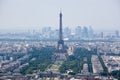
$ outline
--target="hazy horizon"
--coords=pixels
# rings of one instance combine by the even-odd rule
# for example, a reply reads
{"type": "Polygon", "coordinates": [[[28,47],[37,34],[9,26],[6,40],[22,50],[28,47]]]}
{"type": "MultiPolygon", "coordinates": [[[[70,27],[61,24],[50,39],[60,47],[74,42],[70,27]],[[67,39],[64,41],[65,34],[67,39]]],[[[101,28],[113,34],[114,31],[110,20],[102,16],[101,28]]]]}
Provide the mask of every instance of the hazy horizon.
{"type": "Polygon", "coordinates": [[[65,27],[69,27],[73,29],[78,26],[82,26],[81,27],[85,26],[89,27],[90,25],[96,31],[103,31],[101,30],[108,31],[112,31],[119,30],[120,32],[120,1],[118,0],[0,0],[0,32],[7,32],[18,31],[22,31],[35,30],[39,30],[43,27],[47,26],[51,26],[53,28],[59,28],[59,14],[60,10],[62,11],[63,15],[63,26],[65,27]]]}

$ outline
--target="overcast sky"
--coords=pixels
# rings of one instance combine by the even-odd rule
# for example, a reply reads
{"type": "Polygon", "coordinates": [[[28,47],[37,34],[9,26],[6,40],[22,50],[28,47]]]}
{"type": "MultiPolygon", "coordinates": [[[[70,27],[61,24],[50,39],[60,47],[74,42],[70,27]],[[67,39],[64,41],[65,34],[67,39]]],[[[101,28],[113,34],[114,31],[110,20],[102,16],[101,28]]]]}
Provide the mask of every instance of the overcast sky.
{"type": "Polygon", "coordinates": [[[22,31],[33,30],[31,29],[39,30],[43,27],[46,26],[50,26],[54,28],[58,28],[59,26],[59,16],[60,8],[63,14],[63,26],[65,27],[67,26],[74,29],[75,27],[79,25],[82,26],[92,26],[94,30],[107,30],[109,31],[120,30],[120,0],[0,0],[0,31],[18,31],[18,30],[22,31]]]}

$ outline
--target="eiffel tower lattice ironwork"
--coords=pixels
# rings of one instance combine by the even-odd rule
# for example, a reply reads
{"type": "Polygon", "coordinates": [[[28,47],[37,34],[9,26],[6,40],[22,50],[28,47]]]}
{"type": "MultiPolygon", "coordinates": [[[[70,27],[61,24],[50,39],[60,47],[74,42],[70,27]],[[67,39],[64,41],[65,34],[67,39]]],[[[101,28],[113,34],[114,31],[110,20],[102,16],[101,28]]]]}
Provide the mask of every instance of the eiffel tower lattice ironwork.
{"type": "Polygon", "coordinates": [[[59,15],[60,19],[59,22],[60,20],[59,29],[59,38],[58,42],[57,49],[59,52],[64,52],[65,48],[64,50],[64,42],[63,38],[62,25],[62,14],[61,11],[59,15]]]}

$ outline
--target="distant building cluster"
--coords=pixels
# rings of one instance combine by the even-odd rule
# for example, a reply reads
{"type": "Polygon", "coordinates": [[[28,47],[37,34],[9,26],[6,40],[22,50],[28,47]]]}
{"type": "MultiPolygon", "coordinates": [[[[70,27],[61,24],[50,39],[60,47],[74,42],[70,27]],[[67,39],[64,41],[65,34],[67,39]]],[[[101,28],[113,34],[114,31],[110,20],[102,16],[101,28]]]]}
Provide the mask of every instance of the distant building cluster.
{"type": "MultiPolygon", "coordinates": [[[[113,38],[120,38],[119,31],[117,30],[113,32],[105,32],[101,31],[100,33],[100,31],[98,32],[93,29],[92,26],[78,26],[74,28],[66,27],[63,28],[63,33],[64,37],[63,35],[64,40],[73,40],[88,39],[98,38],[96,39],[100,38],[101,39],[110,38],[108,39],[113,38]]],[[[44,40],[58,40],[59,29],[53,29],[52,27],[48,26],[44,27],[41,29],[41,31],[32,30],[32,31],[29,30],[25,32],[21,33],[0,33],[0,39],[29,39],[27,40],[31,39],[44,40]]]]}
{"type": "MultiPolygon", "coordinates": [[[[86,26],[80,27],[82,26],[77,26],[74,30],[68,27],[66,27],[63,29],[63,33],[65,35],[63,36],[65,40],[69,40],[70,38],[70,40],[75,39],[73,40],[78,40],[86,38],[119,38],[119,32],[117,29],[116,31],[111,33],[101,32],[95,32],[91,26],[87,27],[86,26]]],[[[58,39],[58,35],[57,37],[59,31],[57,30],[59,29],[54,30],[50,27],[45,27],[42,29],[42,33],[41,38],[46,39],[58,39]]]]}
{"type": "Polygon", "coordinates": [[[120,42],[98,42],[97,44],[96,42],[97,51],[100,55],[100,53],[109,54],[120,54],[120,42]]]}
{"type": "MultiPolygon", "coordinates": [[[[91,26],[89,28],[84,26],[83,29],[81,26],[77,26],[79,27],[76,27],[74,31],[69,28],[70,27],[65,27],[63,30],[63,35],[65,36],[63,36],[65,40],[72,39],[78,39],[76,40],[83,38],[89,38],[87,37],[91,38],[95,35],[94,34],[93,30],[91,26]]],[[[56,29],[57,30],[52,30],[51,27],[44,27],[42,30],[42,36],[43,38],[52,39],[58,39],[58,35],[57,37],[59,31],[56,29]]]]}
{"type": "Polygon", "coordinates": [[[118,41],[112,42],[106,41],[108,42],[104,41],[106,42],[102,41],[104,42],[96,41],[94,42],[86,42],[78,43],[74,44],[77,45],[81,47],[85,48],[89,50],[93,50],[96,49],[96,53],[99,54],[105,54],[103,55],[110,54],[120,54],[120,42],[118,41]]]}

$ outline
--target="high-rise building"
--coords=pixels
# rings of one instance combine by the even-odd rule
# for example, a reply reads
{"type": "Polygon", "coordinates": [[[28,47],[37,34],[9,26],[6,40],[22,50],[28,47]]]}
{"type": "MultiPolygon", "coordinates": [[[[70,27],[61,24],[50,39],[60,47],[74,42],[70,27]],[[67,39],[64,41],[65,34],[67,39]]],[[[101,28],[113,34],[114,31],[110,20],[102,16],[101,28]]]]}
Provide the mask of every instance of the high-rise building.
{"type": "Polygon", "coordinates": [[[81,26],[77,26],[75,29],[76,38],[79,39],[80,39],[82,35],[82,31],[81,26]]]}
{"type": "Polygon", "coordinates": [[[91,38],[93,38],[94,32],[93,33],[93,28],[90,26],[89,25],[88,36],[91,38]]]}
{"type": "Polygon", "coordinates": [[[118,39],[119,35],[119,31],[117,29],[115,32],[115,35],[118,39]]]}
{"type": "Polygon", "coordinates": [[[47,33],[51,31],[51,27],[43,27],[42,29],[42,33],[47,33]]]}
{"type": "Polygon", "coordinates": [[[50,38],[51,28],[52,27],[43,27],[42,30],[42,34],[43,38],[44,38],[47,39],[45,38],[49,39],[50,38]]]}
{"type": "Polygon", "coordinates": [[[75,32],[77,35],[81,35],[81,26],[77,26],[75,30],[75,32]]]}
{"type": "Polygon", "coordinates": [[[103,38],[104,37],[104,33],[102,32],[101,31],[100,37],[103,38]]]}
{"type": "Polygon", "coordinates": [[[57,40],[58,39],[58,35],[59,33],[57,29],[53,30],[52,30],[50,34],[50,39],[57,40]]]}
{"type": "Polygon", "coordinates": [[[69,37],[71,33],[71,29],[69,27],[65,27],[64,30],[64,36],[65,38],[69,38],[69,37]]]}
{"type": "Polygon", "coordinates": [[[82,32],[82,36],[86,38],[88,37],[88,28],[85,26],[84,25],[82,32]]]}

